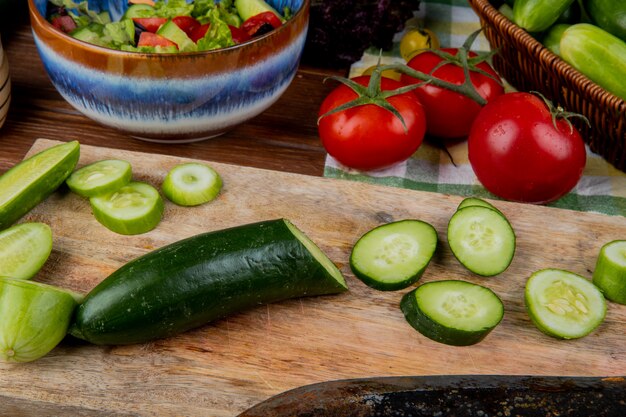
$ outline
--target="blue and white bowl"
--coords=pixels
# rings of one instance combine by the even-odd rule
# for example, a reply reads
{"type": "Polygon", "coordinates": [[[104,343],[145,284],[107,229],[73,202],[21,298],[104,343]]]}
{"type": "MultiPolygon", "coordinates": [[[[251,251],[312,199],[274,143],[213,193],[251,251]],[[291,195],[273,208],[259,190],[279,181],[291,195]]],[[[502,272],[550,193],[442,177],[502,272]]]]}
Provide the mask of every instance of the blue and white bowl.
{"type": "MultiPolygon", "coordinates": [[[[45,18],[47,0],[28,0],[34,39],[45,68],[54,86],[71,105],[88,117],[104,125],[110,126],[142,139],[161,142],[178,143],[200,140],[221,134],[261,113],[273,104],[285,91],[295,75],[304,46],[308,25],[310,0],[268,0],[278,11],[287,5],[293,12],[293,17],[282,26],[267,34],[235,46],[214,51],[174,54],[149,54],[118,51],[82,42],[54,28],[45,18]]],[[[114,16],[126,10],[128,0],[89,0],[90,8],[108,9],[114,16]]]]}

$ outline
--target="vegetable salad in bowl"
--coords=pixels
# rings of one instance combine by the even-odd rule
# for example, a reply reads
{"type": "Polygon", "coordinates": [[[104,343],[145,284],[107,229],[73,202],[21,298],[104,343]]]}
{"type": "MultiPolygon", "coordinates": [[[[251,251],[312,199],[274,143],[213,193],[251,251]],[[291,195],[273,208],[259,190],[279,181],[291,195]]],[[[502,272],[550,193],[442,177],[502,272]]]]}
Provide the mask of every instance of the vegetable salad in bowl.
{"type": "Polygon", "coordinates": [[[73,0],[49,0],[45,16],[53,26],[79,40],[96,45],[124,51],[150,53],[169,53],[207,51],[236,45],[267,33],[281,26],[291,15],[290,7],[284,7],[281,13],[262,0],[197,0],[190,2],[183,0],[131,0],[125,11],[95,7],[84,1],[78,3],[73,0]]]}

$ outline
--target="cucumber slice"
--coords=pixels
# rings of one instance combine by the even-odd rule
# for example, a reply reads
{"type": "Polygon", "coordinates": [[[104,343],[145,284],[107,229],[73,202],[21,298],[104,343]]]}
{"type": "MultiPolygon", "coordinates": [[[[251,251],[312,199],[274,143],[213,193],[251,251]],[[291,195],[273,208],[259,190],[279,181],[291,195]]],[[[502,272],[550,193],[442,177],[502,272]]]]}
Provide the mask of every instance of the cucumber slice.
{"type": "Polygon", "coordinates": [[[133,4],[129,5],[123,16],[121,20],[128,19],[155,16],[156,14],[155,8],[151,5],[138,3],[139,4],[133,4]]]}
{"type": "Polygon", "coordinates": [[[218,173],[213,169],[206,165],[198,163],[185,163],[177,166],[169,171],[162,185],[162,190],[164,194],[169,200],[178,205],[185,206],[196,206],[213,200],[219,193],[222,187],[222,180],[218,173]]]}
{"type": "Polygon", "coordinates": [[[593,276],[593,282],[604,294],[606,298],[617,303],[626,305],[626,240],[618,240],[605,244],[602,248],[599,254],[593,276]]]}
{"type": "Polygon", "coordinates": [[[525,294],[526,308],[533,323],[544,333],[557,338],[566,339],[580,338],[592,332],[604,319],[606,311],[606,304],[603,294],[589,280],[570,272],[557,269],[545,269],[533,273],[526,283],[525,294]]]}
{"type": "Polygon", "coordinates": [[[504,308],[501,300],[493,291],[485,287],[464,281],[456,280],[446,280],[427,283],[404,295],[401,301],[401,308],[409,324],[425,336],[431,339],[445,344],[457,346],[465,346],[477,343],[485,338],[502,320],[504,312],[504,308]]]}
{"type": "Polygon", "coordinates": [[[515,234],[508,220],[498,211],[483,206],[468,206],[457,211],[449,221],[447,237],[451,249],[454,255],[467,269],[481,276],[494,276],[506,270],[512,261],[515,250],[515,234]]]}
{"type": "Polygon", "coordinates": [[[234,5],[238,13],[244,21],[252,17],[264,12],[271,11],[278,17],[282,20],[284,20],[281,14],[276,11],[273,7],[263,0],[235,0],[234,5]]]}
{"type": "Polygon", "coordinates": [[[66,335],[69,324],[75,310],[82,297],[78,294],[48,285],[36,282],[4,277],[0,277],[0,336],[0,361],[9,362],[27,362],[35,360],[45,355],[55,347],[66,335]]]}
{"type": "Polygon", "coordinates": [[[468,197],[461,201],[461,202],[457,208],[457,210],[470,206],[477,206],[486,207],[496,211],[499,213],[501,213],[497,208],[488,202],[484,200],[478,198],[472,197],[468,197]]]}
{"type": "Polygon", "coordinates": [[[0,232],[0,276],[12,277],[18,279],[30,279],[39,271],[50,255],[52,248],[52,233],[50,228],[47,224],[41,223],[22,223],[0,232]]]}
{"type": "Polygon", "coordinates": [[[69,188],[78,195],[85,197],[90,197],[111,192],[116,190],[129,183],[132,177],[132,169],[130,163],[120,160],[102,160],[83,167],[73,172],[66,181],[69,188]]]}
{"type": "Polygon", "coordinates": [[[0,177],[0,230],[4,229],[12,224],[46,198],[62,184],[75,168],[79,158],[79,144],[76,140],[51,147],[19,163],[0,177]]]}
{"type": "Polygon", "coordinates": [[[163,201],[155,188],[148,184],[140,182],[131,182],[131,183],[113,192],[90,198],[90,202],[94,215],[99,222],[113,232],[126,235],[132,235],[144,233],[153,229],[160,222],[164,208],[163,201]]]}
{"type": "Polygon", "coordinates": [[[430,224],[417,220],[403,220],[379,226],[366,233],[358,240],[353,249],[350,258],[350,266],[354,274],[367,285],[378,290],[397,290],[405,288],[417,281],[422,275],[433,255],[437,245],[437,232],[430,224]]]}

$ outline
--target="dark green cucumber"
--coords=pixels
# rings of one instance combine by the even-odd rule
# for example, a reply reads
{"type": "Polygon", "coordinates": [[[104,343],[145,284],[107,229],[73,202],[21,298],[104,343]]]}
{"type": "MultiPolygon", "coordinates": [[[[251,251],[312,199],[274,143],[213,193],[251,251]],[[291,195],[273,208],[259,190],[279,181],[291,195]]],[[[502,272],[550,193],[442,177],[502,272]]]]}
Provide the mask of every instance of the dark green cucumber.
{"type": "Polygon", "coordinates": [[[405,295],[401,301],[401,308],[408,323],[425,336],[431,339],[445,344],[457,346],[465,346],[477,343],[484,339],[502,320],[504,312],[503,304],[498,296],[488,288],[465,281],[456,280],[433,281],[422,285],[405,295]]]}
{"type": "Polygon", "coordinates": [[[584,5],[594,24],[626,42],[626,2],[623,0],[585,0],[584,5]]]}
{"type": "Polygon", "coordinates": [[[201,234],[169,245],[149,253],[126,264],[112,274],[92,290],[79,307],[70,334],[96,344],[132,344],[175,335],[236,312],[263,304],[298,297],[338,293],[347,290],[344,278],[334,264],[306,235],[285,219],[277,219],[201,234]]]}

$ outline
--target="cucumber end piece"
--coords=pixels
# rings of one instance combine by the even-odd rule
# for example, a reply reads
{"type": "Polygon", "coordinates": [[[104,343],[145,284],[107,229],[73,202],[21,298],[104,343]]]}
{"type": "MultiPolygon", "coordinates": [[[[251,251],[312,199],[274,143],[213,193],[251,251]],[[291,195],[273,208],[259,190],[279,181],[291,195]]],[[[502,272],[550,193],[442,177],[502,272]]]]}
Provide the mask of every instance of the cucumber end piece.
{"type": "Polygon", "coordinates": [[[220,175],[212,168],[207,165],[198,163],[185,163],[176,166],[169,171],[162,185],[162,189],[164,196],[174,203],[180,206],[196,206],[207,203],[215,199],[219,194],[223,186],[223,182],[220,175]]]}
{"type": "Polygon", "coordinates": [[[319,247],[303,232],[287,219],[283,219],[286,225],[292,233],[304,246],[311,254],[324,268],[327,272],[328,276],[336,282],[338,291],[348,291],[348,287],[344,277],[341,272],[337,267],[319,247]]]}
{"type": "Polygon", "coordinates": [[[593,282],[603,293],[605,297],[611,301],[624,305],[626,305],[626,240],[617,240],[607,243],[602,247],[598,256],[593,275],[593,282]]]}

